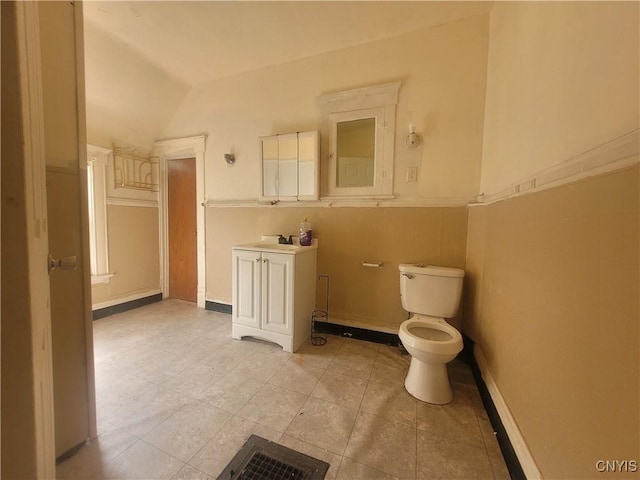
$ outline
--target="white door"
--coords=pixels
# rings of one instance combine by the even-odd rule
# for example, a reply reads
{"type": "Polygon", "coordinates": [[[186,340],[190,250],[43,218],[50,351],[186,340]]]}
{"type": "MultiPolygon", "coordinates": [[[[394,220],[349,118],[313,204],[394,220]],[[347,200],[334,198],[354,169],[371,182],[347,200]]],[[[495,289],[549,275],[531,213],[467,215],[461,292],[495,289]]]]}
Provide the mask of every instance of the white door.
{"type": "Polygon", "coordinates": [[[53,357],[54,401],[56,444],[56,457],[87,441],[90,435],[89,373],[87,369],[87,356],[88,352],[87,337],[87,321],[84,302],[85,298],[82,245],[79,172],[71,173],[47,167],[47,199],[49,226],[49,252],[52,257],[66,264],[65,269],[55,268],[50,274],[51,310],[53,357]]]}
{"type": "Polygon", "coordinates": [[[51,319],[52,336],[56,457],[66,453],[95,435],[95,409],[93,371],[92,321],[91,316],[87,213],[86,144],[84,119],[80,110],[84,108],[84,86],[77,72],[82,73],[82,36],[78,26],[82,20],[80,2],[39,2],[42,84],[47,195],[49,255],[62,263],[50,273],[51,319]]]}
{"type": "MultiPolygon", "coordinates": [[[[82,2],[10,2],[3,2],[3,117],[5,112],[5,52],[10,72],[12,90],[7,109],[15,115],[2,146],[3,154],[9,149],[11,162],[2,162],[3,196],[12,199],[6,182],[12,182],[14,222],[10,224],[10,245],[5,245],[5,201],[3,205],[3,276],[2,348],[12,365],[2,372],[2,426],[6,441],[2,442],[2,475],[8,478],[55,478],[55,456],[95,435],[95,406],[93,392],[89,271],[83,259],[87,258],[88,234],[83,221],[86,217],[86,172],[81,169],[86,145],[83,111],[82,2]],[[76,270],[54,272],[49,277],[47,257],[49,253],[57,257],[76,256],[76,270]],[[10,295],[9,306],[23,307],[7,317],[5,306],[10,295]],[[5,26],[12,28],[15,35],[5,44],[5,26]]],[[[57,265],[73,267],[70,260],[57,265]]]]}
{"type": "Polygon", "coordinates": [[[2,370],[1,374],[2,408],[1,476],[8,478],[55,478],[55,458],[52,357],[51,352],[51,322],[47,265],[48,248],[43,128],[39,68],[38,7],[36,2],[0,2],[2,22],[2,158],[1,165],[2,195],[1,330],[2,370]]]}
{"type": "Polygon", "coordinates": [[[292,334],[293,314],[293,289],[294,255],[282,254],[263,253],[262,258],[262,329],[269,331],[285,334],[292,334]]]}
{"type": "Polygon", "coordinates": [[[262,261],[260,252],[240,250],[233,250],[232,259],[233,257],[233,322],[250,327],[260,328],[261,273],[262,261]]]}

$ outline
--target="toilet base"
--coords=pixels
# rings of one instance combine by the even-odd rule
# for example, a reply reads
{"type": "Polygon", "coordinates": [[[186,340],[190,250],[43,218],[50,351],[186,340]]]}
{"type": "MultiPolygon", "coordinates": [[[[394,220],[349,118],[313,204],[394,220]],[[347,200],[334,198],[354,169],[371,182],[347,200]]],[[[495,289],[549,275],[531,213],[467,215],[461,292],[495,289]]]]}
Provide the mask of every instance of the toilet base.
{"type": "Polygon", "coordinates": [[[408,373],[405,380],[405,388],[411,395],[420,400],[428,403],[441,405],[446,404],[451,402],[453,397],[447,371],[446,363],[427,363],[412,357],[408,373]]]}

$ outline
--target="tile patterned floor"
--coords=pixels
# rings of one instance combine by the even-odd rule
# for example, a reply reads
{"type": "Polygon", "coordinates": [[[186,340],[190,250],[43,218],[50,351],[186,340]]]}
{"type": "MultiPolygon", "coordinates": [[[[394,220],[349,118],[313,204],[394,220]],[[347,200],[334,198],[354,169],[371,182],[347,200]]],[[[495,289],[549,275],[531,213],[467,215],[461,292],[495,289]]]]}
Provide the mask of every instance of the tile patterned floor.
{"type": "Polygon", "coordinates": [[[326,346],[304,345],[296,354],[289,354],[273,344],[250,339],[232,340],[229,315],[206,311],[184,302],[168,300],[94,322],[97,403],[99,437],[57,467],[58,479],[215,479],[252,432],[330,463],[327,478],[343,480],[436,479],[506,479],[510,478],[468,366],[456,360],[448,366],[455,400],[447,406],[428,405],[409,396],[402,385],[410,360],[395,348],[331,335],[326,346]]]}

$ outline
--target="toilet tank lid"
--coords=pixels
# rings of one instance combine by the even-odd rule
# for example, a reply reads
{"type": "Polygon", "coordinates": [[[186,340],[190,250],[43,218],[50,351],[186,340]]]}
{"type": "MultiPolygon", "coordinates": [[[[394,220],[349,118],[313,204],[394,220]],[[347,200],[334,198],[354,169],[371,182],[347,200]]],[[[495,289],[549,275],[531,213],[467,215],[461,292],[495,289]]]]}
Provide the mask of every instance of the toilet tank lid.
{"type": "Polygon", "coordinates": [[[424,275],[451,277],[464,277],[464,270],[457,268],[437,266],[427,266],[420,264],[400,264],[399,267],[400,272],[424,275]]]}

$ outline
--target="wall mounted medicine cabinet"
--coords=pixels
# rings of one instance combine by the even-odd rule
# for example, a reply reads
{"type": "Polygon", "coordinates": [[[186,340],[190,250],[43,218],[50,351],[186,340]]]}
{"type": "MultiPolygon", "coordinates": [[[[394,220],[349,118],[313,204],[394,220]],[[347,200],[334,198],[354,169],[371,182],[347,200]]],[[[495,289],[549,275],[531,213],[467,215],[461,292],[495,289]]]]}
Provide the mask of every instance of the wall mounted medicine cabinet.
{"type": "Polygon", "coordinates": [[[393,182],[396,108],[401,81],[321,95],[317,99],[327,117],[329,134],[329,152],[327,192],[329,196],[358,198],[393,198],[393,182]]]}
{"type": "Polygon", "coordinates": [[[317,200],[319,196],[319,135],[317,131],[295,133],[260,137],[261,167],[262,178],[261,187],[261,200],[291,201],[306,200],[317,200]]]}

